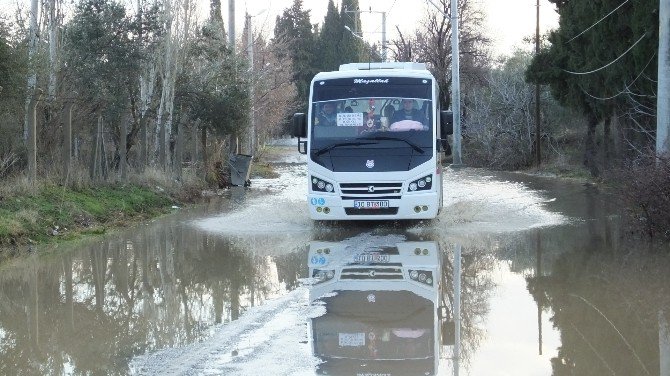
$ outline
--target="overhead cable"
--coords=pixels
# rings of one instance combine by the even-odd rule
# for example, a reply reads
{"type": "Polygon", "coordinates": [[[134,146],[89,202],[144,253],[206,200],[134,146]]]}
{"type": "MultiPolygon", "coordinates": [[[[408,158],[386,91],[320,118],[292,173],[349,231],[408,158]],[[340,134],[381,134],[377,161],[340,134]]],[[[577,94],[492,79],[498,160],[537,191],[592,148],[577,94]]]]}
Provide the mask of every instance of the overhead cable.
{"type": "Polygon", "coordinates": [[[569,43],[572,41],[585,33],[591,29],[615,12],[625,4],[629,1],[628,0],[624,0],[621,4],[609,13],[603,17],[595,23],[583,31],[578,34],[568,41],[565,43],[569,43]]]}
{"type": "Polygon", "coordinates": [[[591,71],[585,72],[575,72],[562,69],[564,72],[575,75],[586,75],[594,73],[604,69],[615,63],[617,61],[623,57],[629,52],[640,42],[647,36],[647,35],[646,31],[637,41],[622,54],[612,61],[605,65],[601,67],[591,71]]]}

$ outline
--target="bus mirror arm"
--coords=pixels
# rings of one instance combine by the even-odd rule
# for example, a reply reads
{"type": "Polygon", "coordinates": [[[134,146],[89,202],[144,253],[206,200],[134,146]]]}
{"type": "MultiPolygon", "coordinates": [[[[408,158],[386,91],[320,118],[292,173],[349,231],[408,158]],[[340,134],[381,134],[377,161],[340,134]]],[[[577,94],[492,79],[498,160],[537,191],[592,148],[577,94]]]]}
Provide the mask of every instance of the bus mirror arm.
{"type": "Polygon", "coordinates": [[[301,140],[299,136],[298,139],[298,150],[300,154],[307,154],[307,140],[301,140]]]}
{"type": "Polygon", "coordinates": [[[438,152],[443,151],[447,157],[448,156],[452,154],[452,153],[450,145],[447,138],[438,138],[436,147],[438,152]]]}

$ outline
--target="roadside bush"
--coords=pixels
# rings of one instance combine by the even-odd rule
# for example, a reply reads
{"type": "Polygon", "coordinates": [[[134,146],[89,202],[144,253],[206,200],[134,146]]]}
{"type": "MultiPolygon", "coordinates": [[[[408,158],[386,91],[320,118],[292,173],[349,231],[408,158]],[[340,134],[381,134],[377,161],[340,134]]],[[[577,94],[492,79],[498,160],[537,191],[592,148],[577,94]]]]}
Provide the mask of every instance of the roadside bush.
{"type": "Polygon", "coordinates": [[[629,163],[620,169],[613,171],[610,177],[611,181],[617,186],[618,195],[629,212],[633,228],[651,237],[670,239],[670,158],[660,158],[653,156],[653,151],[645,157],[629,163]]]}

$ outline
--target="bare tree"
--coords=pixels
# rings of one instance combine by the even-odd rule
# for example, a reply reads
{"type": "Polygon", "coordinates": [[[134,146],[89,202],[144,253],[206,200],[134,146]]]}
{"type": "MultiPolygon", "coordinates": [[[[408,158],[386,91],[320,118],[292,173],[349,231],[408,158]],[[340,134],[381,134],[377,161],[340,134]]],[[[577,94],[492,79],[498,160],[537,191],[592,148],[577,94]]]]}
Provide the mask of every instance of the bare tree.
{"type": "MultiPolygon", "coordinates": [[[[448,108],[451,103],[451,47],[450,43],[451,33],[451,21],[447,16],[451,15],[450,0],[437,0],[436,4],[443,12],[431,11],[426,15],[419,28],[413,36],[405,37],[400,33],[400,39],[391,41],[392,52],[397,60],[425,62],[437,80],[441,89],[440,100],[443,107],[448,108]]],[[[459,0],[460,50],[461,58],[460,65],[463,81],[480,81],[484,70],[482,68],[490,65],[490,54],[488,49],[491,41],[484,33],[483,27],[485,15],[474,0],[459,0]]]]}
{"type": "Polygon", "coordinates": [[[34,61],[36,57],[38,46],[38,38],[39,32],[38,27],[38,20],[39,4],[38,0],[31,0],[30,22],[29,31],[28,52],[30,68],[29,69],[29,75],[27,81],[27,88],[25,106],[25,114],[23,136],[24,142],[28,143],[28,136],[30,119],[29,106],[35,94],[35,90],[37,85],[37,73],[34,61]]]}

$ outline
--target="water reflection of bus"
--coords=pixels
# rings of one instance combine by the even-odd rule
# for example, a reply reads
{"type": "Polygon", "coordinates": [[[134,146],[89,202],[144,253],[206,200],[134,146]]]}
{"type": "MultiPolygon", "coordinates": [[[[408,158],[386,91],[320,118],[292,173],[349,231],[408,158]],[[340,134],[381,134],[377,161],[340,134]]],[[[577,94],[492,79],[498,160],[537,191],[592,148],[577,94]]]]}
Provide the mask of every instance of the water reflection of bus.
{"type": "Polygon", "coordinates": [[[381,241],[361,246],[343,243],[311,242],[309,254],[309,270],[313,283],[310,292],[310,301],[314,304],[324,304],[325,314],[311,320],[310,330],[314,355],[323,361],[318,370],[320,374],[347,375],[432,375],[436,373],[441,346],[441,321],[438,317],[441,282],[439,250],[435,242],[385,242],[381,241]]]}

